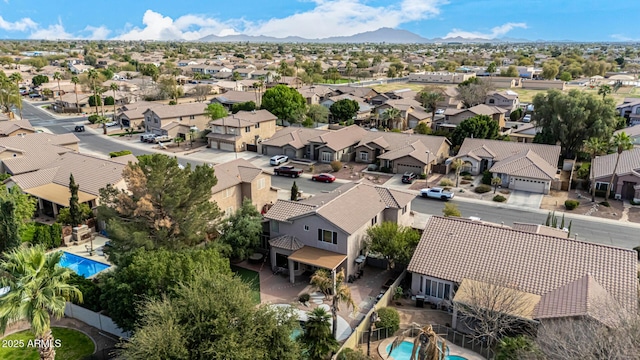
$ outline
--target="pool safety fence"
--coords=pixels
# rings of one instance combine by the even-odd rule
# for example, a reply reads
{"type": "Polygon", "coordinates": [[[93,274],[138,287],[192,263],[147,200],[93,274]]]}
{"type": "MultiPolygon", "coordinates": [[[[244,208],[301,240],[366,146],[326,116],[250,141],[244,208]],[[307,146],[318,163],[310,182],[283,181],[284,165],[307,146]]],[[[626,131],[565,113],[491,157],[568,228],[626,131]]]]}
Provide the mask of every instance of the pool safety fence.
{"type": "Polygon", "coordinates": [[[129,339],[131,334],[122,330],[115,324],[111,318],[99,313],[89,310],[77,305],[67,302],[65,308],[65,316],[79,320],[91,326],[99,329],[118,338],[129,339]]]}
{"type": "MultiPolygon", "coordinates": [[[[476,338],[468,334],[465,334],[443,325],[437,324],[433,324],[432,327],[435,332],[449,343],[459,346],[472,351],[488,359],[495,359],[495,352],[476,338]]],[[[408,337],[413,337],[418,336],[420,329],[414,328],[410,328],[405,330],[400,329],[398,333],[402,332],[408,337]]]]}

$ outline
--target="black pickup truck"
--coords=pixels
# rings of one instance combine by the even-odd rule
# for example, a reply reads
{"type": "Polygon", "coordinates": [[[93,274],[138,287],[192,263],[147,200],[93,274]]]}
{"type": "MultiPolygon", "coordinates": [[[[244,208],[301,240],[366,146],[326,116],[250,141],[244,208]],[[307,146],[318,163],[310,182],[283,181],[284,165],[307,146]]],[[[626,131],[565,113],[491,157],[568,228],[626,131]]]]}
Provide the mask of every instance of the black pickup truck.
{"type": "Polygon", "coordinates": [[[303,173],[303,170],[298,168],[294,168],[293,166],[282,166],[274,169],[274,174],[277,175],[283,176],[298,177],[303,173]]]}

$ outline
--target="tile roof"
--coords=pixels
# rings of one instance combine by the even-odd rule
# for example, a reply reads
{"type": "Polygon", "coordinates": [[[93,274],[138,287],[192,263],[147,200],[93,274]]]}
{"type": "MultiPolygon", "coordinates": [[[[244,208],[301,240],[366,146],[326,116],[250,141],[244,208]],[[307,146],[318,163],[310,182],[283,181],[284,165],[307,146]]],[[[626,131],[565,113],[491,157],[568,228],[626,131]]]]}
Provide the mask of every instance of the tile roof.
{"type": "Polygon", "coordinates": [[[36,131],[28,120],[11,120],[9,121],[0,121],[0,136],[4,136],[10,134],[15,131],[21,129],[29,130],[32,131],[36,131]]]}
{"type": "Polygon", "coordinates": [[[270,240],[269,239],[269,244],[273,247],[279,248],[281,249],[295,251],[301,249],[305,245],[294,236],[288,235],[283,235],[270,240]]]}
{"type": "Polygon", "coordinates": [[[447,115],[456,115],[468,111],[474,114],[479,115],[484,115],[491,116],[495,114],[505,114],[508,110],[495,106],[491,106],[483,104],[479,104],[470,108],[463,109],[447,108],[444,114],[447,115]]]}
{"type": "MultiPolygon", "coordinates": [[[[616,172],[618,176],[634,173],[640,173],[640,148],[634,148],[634,149],[623,151],[620,156],[618,167],[616,172]]],[[[609,155],[599,156],[594,159],[592,168],[595,178],[599,178],[605,176],[611,176],[613,172],[618,154],[614,153],[609,155]]]]}
{"type": "Polygon", "coordinates": [[[224,93],[216,96],[212,101],[216,101],[225,104],[229,104],[246,102],[251,101],[256,101],[256,93],[254,92],[232,91],[228,91],[224,93]]]}
{"type": "Polygon", "coordinates": [[[550,180],[555,178],[556,174],[556,167],[547,162],[530,149],[502,160],[493,165],[490,170],[493,173],[507,174],[511,176],[518,176],[539,179],[546,179],[550,180]]]}
{"type": "Polygon", "coordinates": [[[288,222],[290,218],[303,214],[312,213],[318,206],[310,204],[304,204],[306,203],[279,199],[269,210],[264,216],[267,220],[268,219],[284,222],[288,222]]]}
{"type": "Polygon", "coordinates": [[[315,138],[321,135],[329,133],[329,130],[322,130],[306,128],[290,127],[286,127],[278,131],[269,139],[263,140],[262,145],[265,146],[274,146],[281,147],[287,145],[289,145],[297,149],[303,148],[307,144],[309,143],[309,139],[315,138]]]}
{"type": "Polygon", "coordinates": [[[531,150],[549,164],[556,168],[561,149],[560,146],[552,145],[529,143],[520,143],[509,141],[493,140],[466,138],[460,148],[457,157],[468,155],[477,158],[490,158],[497,162],[508,158],[527,150],[531,150]]]}
{"type": "Polygon", "coordinates": [[[269,121],[274,121],[278,118],[267,110],[257,110],[255,111],[239,111],[238,113],[218,119],[209,122],[210,125],[229,126],[236,127],[242,127],[251,126],[258,123],[269,121]]]}
{"type": "MultiPolygon", "coordinates": [[[[640,124],[636,125],[634,125],[614,132],[614,135],[620,133],[624,132],[625,133],[631,137],[635,137],[640,136],[640,124]]],[[[640,99],[638,99],[639,101],[640,103],[640,99]]]]}
{"type": "Polygon", "coordinates": [[[538,224],[522,223],[514,222],[512,228],[516,230],[545,235],[551,236],[562,237],[568,237],[569,233],[561,229],[551,227],[538,224]]]}
{"type": "MultiPolygon", "coordinates": [[[[389,160],[394,160],[399,159],[406,156],[409,156],[425,164],[426,164],[428,155],[426,153],[430,150],[421,142],[416,140],[416,141],[410,144],[404,146],[384,153],[377,157],[380,159],[389,160]]],[[[431,160],[436,160],[436,156],[431,156],[431,160]]]]}
{"type": "Polygon", "coordinates": [[[215,175],[217,179],[217,184],[211,189],[212,195],[233,186],[246,182],[250,182],[262,172],[261,168],[257,167],[247,160],[241,158],[234,160],[219,164],[213,166],[215,175]]]}
{"type": "MultiPolygon", "coordinates": [[[[429,220],[408,268],[412,272],[459,283],[466,278],[497,275],[516,285],[519,290],[543,296],[589,274],[625,308],[632,310],[637,309],[637,254],[631,250],[528,232],[461,219],[432,216],[429,220]]],[[[565,298],[565,301],[575,301],[575,298],[565,298]]],[[[545,313],[554,313],[545,309],[545,313]]]]}
{"type": "Polygon", "coordinates": [[[79,143],[78,139],[73,133],[56,135],[45,133],[35,133],[24,136],[13,136],[0,138],[0,152],[9,151],[19,153],[20,155],[2,160],[3,163],[8,172],[12,174],[18,174],[39,169],[54,161],[60,154],[74,151],[68,148],[63,145],[70,145],[79,143]]]}
{"type": "Polygon", "coordinates": [[[168,105],[163,105],[154,107],[148,110],[153,112],[161,119],[172,118],[182,116],[200,115],[205,114],[206,105],[202,103],[184,103],[186,104],[168,105]]]}
{"type": "Polygon", "coordinates": [[[320,143],[332,150],[337,151],[344,149],[355,144],[369,132],[356,125],[352,125],[335,131],[325,133],[309,140],[309,142],[320,143]]]}

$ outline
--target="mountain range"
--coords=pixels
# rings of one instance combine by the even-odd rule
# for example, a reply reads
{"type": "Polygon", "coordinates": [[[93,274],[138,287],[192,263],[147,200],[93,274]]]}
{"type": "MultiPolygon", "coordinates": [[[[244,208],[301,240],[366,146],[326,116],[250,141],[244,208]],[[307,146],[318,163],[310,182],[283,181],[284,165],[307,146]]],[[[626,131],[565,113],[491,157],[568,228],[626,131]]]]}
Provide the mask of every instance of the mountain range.
{"type": "Polygon", "coordinates": [[[281,38],[259,35],[261,36],[243,35],[231,35],[223,36],[209,35],[200,39],[199,41],[208,42],[241,42],[264,43],[370,43],[386,43],[401,44],[432,43],[485,43],[516,42],[520,43],[527,42],[531,40],[506,38],[494,39],[472,38],[452,37],[454,38],[438,38],[428,39],[407,30],[395,29],[383,27],[376,30],[356,34],[348,36],[342,36],[314,39],[308,39],[295,36],[290,36],[281,38]]]}

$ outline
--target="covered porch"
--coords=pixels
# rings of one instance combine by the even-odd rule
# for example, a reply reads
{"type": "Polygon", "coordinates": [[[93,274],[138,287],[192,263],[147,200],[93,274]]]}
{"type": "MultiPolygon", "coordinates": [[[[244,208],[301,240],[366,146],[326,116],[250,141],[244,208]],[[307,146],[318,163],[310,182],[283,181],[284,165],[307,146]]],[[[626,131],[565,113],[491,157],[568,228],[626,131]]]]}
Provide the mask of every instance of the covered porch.
{"type": "MultiPolygon", "coordinates": [[[[61,208],[69,207],[69,202],[71,195],[68,187],[53,183],[47,184],[23,190],[24,193],[34,196],[37,200],[37,214],[55,218],[57,218],[61,208]]],[[[98,196],[86,192],[78,191],[78,203],[87,203],[91,209],[94,207],[98,196]]]]}

